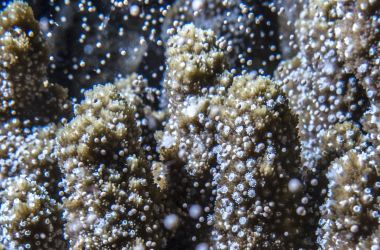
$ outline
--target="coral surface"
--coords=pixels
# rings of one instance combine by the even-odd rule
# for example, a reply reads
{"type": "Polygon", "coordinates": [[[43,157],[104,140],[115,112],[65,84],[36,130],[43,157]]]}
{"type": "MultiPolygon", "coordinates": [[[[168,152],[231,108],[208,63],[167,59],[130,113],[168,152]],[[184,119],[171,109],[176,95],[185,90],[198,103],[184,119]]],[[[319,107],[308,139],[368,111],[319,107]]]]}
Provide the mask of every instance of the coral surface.
{"type": "Polygon", "coordinates": [[[256,1],[252,0],[138,0],[120,1],[16,0],[2,3],[0,20],[0,249],[200,249],[380,249],[380,0],[345,1],[295,0],[256,1]]]}

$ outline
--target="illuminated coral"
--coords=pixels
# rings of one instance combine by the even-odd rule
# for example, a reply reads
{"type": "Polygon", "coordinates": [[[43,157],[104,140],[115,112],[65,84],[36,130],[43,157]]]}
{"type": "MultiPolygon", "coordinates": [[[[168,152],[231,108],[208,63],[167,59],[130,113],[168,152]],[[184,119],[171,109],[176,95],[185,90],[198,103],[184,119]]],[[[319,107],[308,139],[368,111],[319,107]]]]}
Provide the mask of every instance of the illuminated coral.
{"type": "Polygon", "coordinates": [[[163,126],[161,124],[165,116],[165,111],[159,111],[154,108],[160,98],[161,92],[157,89],[148,86],[147,80],[140,75],[132,74],[124,78],[118,80],[114,83],[119,93],[127,99],[129,103],[133,104],[135,108],[134,118],[136,119],[137,126],[141,128],[142,143],[142,147],[145,152],[147,159],[152,160],[157,158],[157,153],[155,150],[156,146],[156,142],[154,138],[154,132],[163,126]]]}
{"type": "Polygon", "coordinates": [[[38,23],[34,18],[32,9],[25,3],[17,1],[8,5],[0,14],[0,48],[2,52],[0,56],[1,63],[0,68],[0,104],[0,162],[1,180],[22,174],[35,181],[46,188],[50,195],[56,196],[57,192],[56,185],[60,176],[53,150],[57,125],[51,122],[57,122],[69,115],[71,106],[65,89],[57,84],[52,84],[48,82],[46,70],[48,62],[48,53],[45,42],[38,23]]]}
{"type": "Polygon", "coordinates": [[[170,38],[168,45],[168,58],[167,62],[168,68],[167,76],[164,81],[166,93],[168,95],[169,107],[172,113],[166,125],[166,129],[163,133],[159,135],[160,141],[160,150],[161,158],[165,161],[178,160],[184,163],[190,175],[201,174],[208,169],[211,161],[212,161],[211,150],[215,143],[214,135],[215,133],[215,123],[212,116],[216,116],[214,107],[218,105],[218,96],[222,94],[226,87],[231,81],[231,75],[224,71],[225,66],[224,61],[224,51],[217,47],[218,43],[213,32],[209,30],[196,29],[194,25],[187,25],[178,30],[178,34],[170,38]]]}
{"type": "Polygon", "coordinates": [[[358,123],[368,104],[368,98],[362,80],[345,68],[337,54],[339,44],[332,32],[337,23],[327,15],[326,10],[331,7],[333,1],[329,2],[310,1],[301,13],[301,18],[296,21],[296,31],[298,42],[299,52],[294,58],[282,63],[277,72],[277,78],[281,79],[283,88],[289,99],[291,107],[300,116],[300,132],[303,148],[303,157],[310,168],[314,168],[316,163],[321,157],[320,147],[321,143],[321,136],[325,131],[338,122],[352,121],[358,123]]]}
{"type": "Polygon", "coordinates": [[[9,4],[6,9],[1,12],[0,23],[0,59],[1,63],[0,68],[0,77],[1,81],[0,88],[0,121],[12,117],[17,117],[23,119],[30,119],[35,123],[59,119],[66,112],[69,107],[66,102],[67,94],[65,90],[58,85],[54,84],[48,82],[46,73],[48,60],[48,52],[38,23],[34,18],[32,9],[25,3],[19,2],[9,4]]]}
{"type": "Polygon", "coordinates": [[[320,222],[320,226],[318,242],[323,249],[337,248],[352,249],[376,249],[380,243],[379,232],[380,234],[379,219],[380,213],[379,208],[380,182],[379,167],[378,162],[373,159],[373,150],[371,147],[363,151],[352,150],[332,163],[328,170],[327,177],[329,181],[327,198],[321,209],[322,216],[320,222]]]}
{"type": "MultiPolygon", "coordinates": [[[[212,71],[213,65],[205,67],[202,63],[194,64],[190,72],[198,72],[203,69],[211,68],[207,72],[214,73],[212,78],[205,74],[196,74],[203,77],[196,78],[184,77],[177,81],[180,61],[173,65],[172,61],[181,59],[183,54],[173,53],[168,55],[168,70],[165,84],[172,113],[163,132],[157,134],[160,148],[160,157],[168,166],[168,170],[180,176],[179,184],[173,184],[174,193],[179,197],[177,204],[189,210],[189,214],[183,213],[182,220],[191,225],[191,208],[198,205],[203,214],[195,228],[185,229],[185,236],[191,237],[193,241],[220,249],[239,247],[248,248],[276,246],[277,248],[309,245],[313,237],[308,236],[306,219],[303,219],[307,212],[306,197],[295,194],[302,190],[301,168],[299,154],[300,148],[296,126],[297,118],[289,109],[286,98],[276,85],[267,78],[257,78],[253,73],[234,77],[227,71],[212,71]],[[171,91],[177,83],[185,82],[187,85],[179,85],[180,91],[171,91]],[[196,89],[187,89],[188,84],[196,89]],[[199,86],[204,81],[207,85],[199,86]],[[289,192],[288,185],[292,187],[289,192]],[[193,205],[189,208],[190,201],[193,205]]],[[[217,53],[224,57],[223,48],[217,48],[215,39],[204,39],[205,35],[216,36],[210,32],[199,29],[190,24],[178,30],[178,35],[173,37],[174,41],[186,40],[190,44],[196,44],[205,40],[204,47],[209,50],[197,57],[193,57],[194,60],[218,63],[214,58],[217,53]]],[[[168,51],[174,50],[179,51],[187,48],[168,47],[168,51]]],[[[193,61],[183,60],[185,69],[193,61]]],[[[169,46],[173,45],[169,39],[169,46]]]]}
{"type": "Polygon", "coordinates": [[[195,247],[194,243],[209,242],[210,234],[210,223],[207,218],[213,210],[212,179],[212,172],[216,172],[216,162],[215,153],[211,151],[216,144],[215,131],[215,124],[216,109],[226,88],[231,83],[232,75],[226,71],[225,54],[224,48],[219,46],[221,44],[211,30],[201,30],[190,24],[182,27],[168,40],[167,57],[167,72],[164,81],[165,93],[167,94],[169,115],[164,130],[156,133],[161,161],[167,166],[167,177],[170,181],[167,192],[172,196],[179,198],[174,201],[176,209],[172,212],[179,214],[182,224],[178,229],[177,237],[182,241],[176,245],[190,245],[195,247]],[[189,212],[192,206],[198,206],[200,211],[198,215],[191,217],[189,212]]]}
{"type": "Polygon", "coordinates": [[[272,73],[277,64],[279,57],[278,38],[276,30],[276,14],[270,9],[274,6],[269,3],[250,0],[243,1],[235,0],[220,1],[216,0],[196,0],[192,1],[182,0],[177,0],[166,13],[164,22],[162,35],[164,40],[168,39],[168,33],[171,34],[171,31],[188,23],[192,23],[198,28],[214,31],[216,36],[225,38],[226,54],[227,54],[226,61],[231,68],[235,71],[241,71],[241,69],[247,69],[262,73],[272,73]]]}
{"type": "Polygon", "coordinates": [[[225,53],[220,49],[224,49],[223,40],[216,40],[215,34],[210,30],[203,30],[197,29],[194,25],[190,24],[184,26],[178,30],[178,34],[172,36],[169,40],[167,46],[168,46],[166,54],[167,58],[167,77],[165,78],[164,85],[170,104],[175,107],[177,103],[182,101],[190,95],[201,95],[203,91],[212,86],[218,84],[217,79],[223,73],[226,66],[225,59],[225,53]]]}
{"type": "Polygon", "coordinates": [[[377,249],[380,244],[379,195],[380,130],[379,65],[379,0],[346,1],[294,0],[259,1],[247,0],[116,0],[106,1],[28,0],[32,8],[22,1],[4,2],[0,22],[0,249],[317,249],[377,249]]]}
{"type": "Polygon", "coordinates": [[[23,174],[27,176],[46,188],[50,195],[55,196],[57,195],[57,184],[61,178],[56,159],[54,153],[55,137],[57,130],[57,126],[51,124],[45,127],[32,127],[23,125],[21,121],[17,119],[13,119],[6,123],[0,124],[0,141],[1,145],[0,150],[0,164],[1,168],[0,180],[5,180],[6,178],[23,174]]]}
{"type": "Polygon", "coordinates": [[[307,245],[307,235],[305,217],[310,216],[301,201],[302,195],[295,195],[302,190],[300,166],[298,134],[295,126],[297,119],[287,105],[287,100],[275,84],[268,79],[245,75],[235,77],[232,85],[229,89],[224,104],[220,110],[220,116],[216,125],[219,145],[215,150],[217,151],[218,172],[215,177],[217,185],[215,207],[213,239],[217,249],[260,248],[291,248],[307,245]],[[300,186],[288,190],[288,183],[293,179],[293,185],[300,186]]]}
{"type": "Polygon", "coordinates": [[[153,183],[153,178],[147,161],[141,157],[141,130],[135,119],[135,106],[125,97],[118,93],[118,87],[110,85],[97,86],[85,93],[85,98],[82,103],[75,107],[75,117],[62,130],[58,138],[59,146],[57,150],[63,178],[61,185],[64,189],[62,198],[64,211],[64,217],[67,222],[65,226],[65,236],[72,248],[81,248],[88,249],[101,248],[105,249],[114,248],[129,248],[141,246],[151,248],[160,248],[166,243],[161,231],[161,220],[162,206],[159,201],[158,189],[153,183]]]}
{"type": "Polygon", "coordinates": [[[325,131],[321,138],[321,150],[324,161],[328,163],[335,159],[340,157],[350,150],[359,147],[365,148],[367,140],[363,134],[358,126],[348,122],[338,123],[331,127],[329,130],[325,131]]]}
{"type": "Polygon", "coordinates": [[[1,191],[0,195],[1,199],[0,216],[0,240],[6,249],[66,249],[66,244],[63,238],[62,222],[60,220],[60,207],[58,203],[50,197],[46,189],[24,175],[21,175],[16,177],[7,179],[1,183],[1,191]]]}

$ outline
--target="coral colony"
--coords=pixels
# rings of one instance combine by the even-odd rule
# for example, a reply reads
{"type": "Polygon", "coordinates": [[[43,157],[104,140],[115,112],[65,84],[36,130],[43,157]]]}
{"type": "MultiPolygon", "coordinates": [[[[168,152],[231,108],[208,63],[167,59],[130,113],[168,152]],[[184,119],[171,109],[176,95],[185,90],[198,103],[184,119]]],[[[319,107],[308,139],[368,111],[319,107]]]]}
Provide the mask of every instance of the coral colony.
{"type": "Polygon", "coordinates": [[[273,1],[245,0],[110,0],[104,1],[44,0],[14,1],[2,3],[0,20],[0,249],[202,249],[380,249],[380,0],[277,0],[273,1]]]}

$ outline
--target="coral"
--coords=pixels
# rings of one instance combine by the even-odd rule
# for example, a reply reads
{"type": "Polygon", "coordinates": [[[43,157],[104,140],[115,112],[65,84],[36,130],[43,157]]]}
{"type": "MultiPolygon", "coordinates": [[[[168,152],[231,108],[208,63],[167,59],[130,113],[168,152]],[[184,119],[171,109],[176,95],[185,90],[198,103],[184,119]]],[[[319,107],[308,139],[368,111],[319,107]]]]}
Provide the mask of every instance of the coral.
{"type": "Polygon", "coordinates": [[[363,129],[368,132],[369,136],[369,137],[372,141],[379,142],[380,140],[380,107],[377,106],[372,104],[365,113],[362,118],[363,129]]]}
{"type": "Polygon", "coordinates": [[[48,59],[48,52],[38,23],[34,18],[32,9],[25,3],[19,2],[9,4],[6,9],[1,12],[0,23],[0,44],[1,54],[0,77],[1,81],[0,90],[0,110],[1,120],[13,117],[17,117],[21,119],[30,119],[34,122],[55,120],[61,117],[66,112],[69,107],[66,102],[67,92],[61,87],[55,84],[49,83],[46,77],[46,70],[48,59]]]}
{"type": "Polygon", "coordinates": [[[229,85],[232,79],[231,74],[226,71],[225,56],[225,50],[219,47],[220,43],[212,31],[199,29],[190,23],[177,30],[177,34],[172,36],[168,41],[167,56],[167,72],[164,81],[164,86],[168,101],[168,108],[170,115],[166,121],[164,130],[156,133],[156,137],[161,160],[167,167],[166,179],[170,181],[167,186],[167,191],[170,195],[179,197],[174,203],[177,208],[172,212],[178,214],[182,224],[177,230],[182,244],[195,246],[194,242],[209,242],[210,232],[210,223],[207,218],[213,212],[212,173],[215,169],[216,158],[212,150],[216,144],[215,131],[215,110],[219,104],[221,95],[225,90],[225,86],[229,85]],[[199,206],[200,215],[191,217],[189,212],[192,206],[199,206]]]}
{"type": "Polygon", "coordinates": [[[288,190],[288,183],[292,180],[297,182],[300,177],[300,166],[298,134],[295,124],[297,120],[288,107],[286,98],[276,85],[266,78],[255,78],[251,75],[242,75],[234,78],[232,85],[229,89],[217,123],[218,146],[216,148],[219,167],[216,177],[215,226],[213,237],[216,249],[235,249],[270,248],[275,249],[296,248],[306,244],[303,240],[307,241],[306,223],[302,218],[309,217],[301,201],[302,196],[298,195],[288,190]],[[281,127],[276,125],[281,123],[281,127]]]}
{"type": "Polygon", "coordinates": [[[82,103],[75,107],[75,116],[60,132],[58,139],[58,150],[59,164],[63,175],[62,186],[64,195],[62,199],[64,212],[64,218],[67,222],[65,226],[65,236],[73,249],[102,249],[139,247],[158,248],[165,244],[165,239],[162,234],[160,221],[162,210],[159,199],[158,189],[153,183],[153,176],[146,160],[141,157],[141,130],[134,117],[135,107],[129,99],[119,93],[117,86],[110,85],[96,86],[91,90],[85,92],[85,98],[82,103]]]}
{"type": "Polygon", "coordinates": [[[366,139],[358,126],[353,124],[350,122],[345,122],[343,123],[338,123],[333,126],[328,130],[324,132],[323,136],[321,138],[321,150],[323,158],[325,162],[330,162],[337,158],[341,157],[347,152],[352,149],[358,147],[364,148],[366,145],[367,139],[366,139]]]}
{"type": "Polygon", "coordinates": [[[322,216],[321,216],[318,242],[323,249],[328,249],[332,248],[341,249],[376,249],[380,244],[378,236],[380,232],[379,221],[379,205],[378,200],[380,192],[380,181],[378,161],[375,161],[372,156],[374,149],[368,148],[364,151],[352,150],[332,163],[328,170],[327,177],[329,181],[327,198],[321,209],[322,216]]]}
{"type": "Polygon", "coordinates": [[[164,82],[165,90],[171,106],[176,106],[176,102],[180,102],[189,95],[200,95],[204,89],[214,85],[218,76],[222,74],[226,66],[225,61],[225,55],[221,50],[223,47],[223,40],[216,41],[215,33],[210,30],[201,31],[192,24],[189,24],[178,30],[178,34],[174,35],[168,40],[167,56],[167,75],[164,82]]]}
{"type": "Polygon", "coordinates": [[[166,13],[163,28],[162,36],[164,40],[168,40],[167,30],[169,34],[172,30],[187,23],[192,23],[198,28],[215,31],[216,37],[225,37],[228,57],[225,59],[229,66],[235,70],[246,69],[254,70],[261,73],[271,73],[277,64],[279,54],[277,42],[276,29],[276,19],[272,17],[275,15],[268,4],[250,0],[245,1],[231,0],[226,1],[210,0],[197,0],[193,1],[181,0],[177,0],[166,13]]]}
{"type": "Polygon", "coordinates": [[[62,224],[60,220],[60,208],[58,203],[50,197],[45,188],[37,184],[36,182],[24,175],[19,176],[7,179],[1,183],[1,191],[0,195],[1,199],[0,216],[0,240],[6,249],[66,249],[66,243],[63,239],[62,224]]]}
{"type": "Polygon", "coordinates": [[[56,185],[61,177],[59,171],[56,158],[54,153],[55,137],[57,130],[57,126],[53,124],[49,124],[48,126],[34,127],[27,126],[19,120],[15,118],[0,125],[0,141],[1,145],[0,150],[0,165],[1,167],[0,180],[4,180],[9,177],[21,175],[26,175],[30,178],[46,188],[50,195],[55,196],[57,195],[57,189],[56,185]]]}
{"type": "Polygon", "coordinates": [[[0,163],[1,203],[0,216],[1,224],[1,242],[4,248],[9,249],[64,249],[67,245],[63,238],[62,228],[63,224],[60,218],[61,212],[59,204],[53,197],[57,197],[57,184],[60,178],[57,161],[53,151],[57,127],[53,122],[57,122],[70,114],[70,103],[67,99],[67,91],[58,85],[49,83],[47,77],[46,69],[48,61],[48,52],[38,23],[34,18],[32,9],[26,4],[21,2],[10,3],[0,14],[0,47],[2,52],[0,56],[1,63],[0,108],[0,163]]]}
{"type": "Polygon", "coordinates": [[[134,118],[136,118],[137,126],[141,128],[142,143],[141,143],[147,159],[152,160],[157,158],[157,152],[155,152],[156,144],[154,137],[154,132],[163,126],[161,125],[164,115],[162,111],[158,111],[154,108],[158,101],[161,94],[159,90],[148,86],[147,81],[141,75],[135,74],[131,74],[124,78],[120,79],[114,83],[119,93],[125,97],[129,102],[135,106],[134,118]]]}
{"type": "MultiPolygon", "coordinates": [[[[306,223],[301,217],[306,215],[306,209],[301,203],[301,197],[288,191],[289,180],[297,181],[300,176],[300,167],[298,135],[296,127],[297,119],[287,106],[286,98],[274,83],[265,78],[257,78],[251,73],[232,78],[232,74],[226,70],[211,70],[219,67],[209,66],[199,63],[191,67],[190,73],[200,75],[196,78],[178,76],[180,62],[172,64],[172,57],[182,58],[182,53],[169,53],[173,50],[187,50],[187,46],[168,48],[168,69],[165,81],[165,87],[168,94],[169,107],[172,111],[164,131],[157,134],[160,152],[160,159],[169,165],[168,170],[181,177],[181,183],[187,191],[185,196],[177,202],[178,206],[192,202],[201,208],[206,208],[203,218],[196,229],[186,229],[188,235],[198,242],[204,241],[217,249],[233,248],[237,247],[248,248],[276,246],[280,248],[285,246],[306,245],[311,239],[306,237],[307,233],[302,228],[306,223]],[[215,77],[210,80],[209,74],[198,73],[204,68],[215,77]],[[177,82],[187,84],[178,86],[180,90],[172,91],[177,82]],[[271,241],[268,235],[278,232],[271,241]],[[286,219],[294,215],[297,220],[286,219]],[[190,90],[185,89],[188,85],[194,88],[190,90]],[[278,129],[275,124],[283,124],[278,129]],[[295,243],[297,239],[305,239],[295,243]],[[272,192],[264,191],[271,188],[272,192]],[[208,84],[199,86],[203,82],[208,84]]],[[[203,47],[207,48],[199,59],[192,53],[194,61],[201,60],[206,61],[220,55],[220,60],[209,60],[218,66],[226,51],[217,47],[218,43],[215,39],[205,39],[205,34],[211,37],[216,36],[208,31],[200,30],[191,25],[184,25],[172,39],[177,43],[184,39],[190,44],[197,44],[203,41],[203,47]]],[[[190,213],[182,213],[181,219],[186,222],[191,216],[191,207],[186,206],[190,213]]],[[[185,60],[184,70],[193,61],[185,60]]],[[[184,192],[174,184],[175,192],[184,192]]],[[[170,39],[168,46],[175,46],[170,39]]]]}
{"type": "Polygon", "coordinates": [[[289,98],[291,106],[300,117],[300,132],[303,148],[303,157],[311,169],[321,157],[320,147],[322,134],[336,123],[348,121],[359,123],[362,115],[368,105],[368,99],[362,79],[346,69],[338,55],[339,43],[331,31],[339,24],[328,15],[326,9],[332,8],[331,12],[336,13],[341,10],[335,5],[340,5],[336,2],[309,1],[309,2],[299,16],[303,17],[295,22],[299,51],[295,57],[282,63],[275,76],[283,82],[282,88],[289,98]]]}
{"type": "MultiPolygon", "coordinates": [[[[302,162],[308,169],[306,176],[310,183],[315,182],[305,191],[310,195],[313,206],[313,210],[316,215],[326,213],[319,209],[330,194],[327,191],[334,181],[329,176],[330,166],[335,159],[342,157],[354,149],[358,151],[364,150],[370,143],[375,149],[377,143],[372,140],[376,138],[376,107],[377,103],[376,98],[377,91],[374,84],[377,82],[376,53],[378,25],[377,1],[371,1],[343,2],[339,1],[308,1],[303,7],[299,17],[295,22],[295,32],[298,52],[292,59],[282,62],[276,73],[276,78],[282,82],[282,88],[289,99],[291,108],[299,115],[299,124],[302,147],[302,162]],[[365,32],[360,32],[360,27],[365,27],[365,32]]],[[[346,237],[341,243],[337,243],[336,247],[340,245],[344,246],[343,241],[352,248],[361,242],[346,237]]],[[[330,228],[326,223],[326,235],[333,233],[334,229],[330,228]]],[[[330,247],[318,239],[318,243],[322,249],[330,247]]],[[[331,197],[327,204],[335,201],[335,197],[331,197]]],[[[373,150],[372,154],[376,155],[379,151],[373,150]]],[[[353,162],[352,169],[356,166],[353,162]]],[[[316,224],[315,228],[321,227],[316,224]]]]}
{"type": "Polygon", "coordinates": [[[378,30],[380,27],[380,2],[371,0],[365,0],[363,1],[342,3],[331,1],[325,4],[327,6],[325,10],[326,15],[329,19],[328,20],[334,19],[334,26],[332,31],[334,35],[336,43],[336,51],[339,62],[341,62],[343,67],[346,72],[354,75],[359,81],[366,91],[367,96],[372,103],[380,103],[380,95],[378,89],[380,88],[379,81],[380,77],[379,66],[380,64],[379,59],[380,55],[379,48],[379,43],[380,35],[378,30]]]}
{"type": "Polygon", "coordinates": [[[53,124],[70,115],[70,102],[68,98],[66,89],[56,84],[49,83],[47,76],[48,53],[44,39],[38,23],[34,18],[32,9],[25,3],[17,1],[8,5],[0,14],[0,47],[2,51],[0,57],[1,63],[0,124],[0,139],[1,145],[0,154],[1,180],[20,175],[25,175],[39,185],[44,186],[53,198],[58,194],[56,185],[60,177],[56,158],[53,151],[58,124],[53,124]]]}
{"type": "Polygon", "coordinates": [[[297,0],[256,1],[250,0],[146,0],[112,1],[26,0],[29,4],[17,0],[3,3],[0,20],[0,249],[351,249],[378,249],[380,242],[379,198],[380,194],[380,149],[379,46],[380,2],[376,0],[343,1],[297,0]]]}
{"type": "Polygon", "coordinates": [[[217,114],[210,114],[213,113],[218,104],[218,96],[231,81],[231,77],[229,73],[224,71],[225,66],[224,61],[224,52],[218,46],[214,33],[209,30],[196,29],[194,25],[186,25],[181,29],[179,29],[178,34],[171,37],[168,43],[167,64],[167,75],[164,82],[164,86],[168,97],[169,107],[172,113],[167,122],[165,131],[159,135],[161,159],[165,161],[179,160],[184,163],[190,175],[201,174],[209,168],[211,158],[207,152],[210,152],[215,143],[214,135],[215,127],[215,122],[212,117],[217,114]]]}

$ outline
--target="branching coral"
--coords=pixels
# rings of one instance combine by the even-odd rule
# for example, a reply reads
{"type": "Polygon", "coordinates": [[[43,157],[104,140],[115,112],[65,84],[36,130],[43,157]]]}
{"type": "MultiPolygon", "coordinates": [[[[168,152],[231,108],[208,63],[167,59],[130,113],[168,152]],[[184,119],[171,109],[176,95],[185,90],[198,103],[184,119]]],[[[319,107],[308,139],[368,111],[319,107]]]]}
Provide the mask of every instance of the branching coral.
{"type": "Polygon", "coordinates": [[[354,249],[358,248],[365,249],[375,249],[380,245],[379,238],[380,229],[379,224],[379,204],[380,184],[379,167],[378,162],[373,159],[373,149],[369,148],[364,151],[352,150],[337,160],[333,162],[328,171],[327,176],[329,180],[328,191],[328,195],[322,209],[322,216],[320,222],[321,227],[318,240],[321,247],[325,248],[354,249]]]}
{"type": "MultiPolygon", "coordinates": [[[[198,205],[206,208],[209,219],[200,221],[198,230],[193,233],[192,238],[198,240],[200,236],[204,239],[205,235],[203,229],[210,227],[210,246],[220,249],[241,247],[248,248],[276,246],[278,248],[289,246],[295,247],[295,238],[305,238],[305,233],[300,225],[306,224],[302,218],[306,213],[306,209],[301,203],[301,197],[288,191],[288,185],[292,178],[299,183],[300,169],[298,135],[296,127],[297,119],[287,106],[286,98],[274,83],[265,78],[257,78],[251,74],[233,77],[227,70],[221,71],[224,67],[216,67],[226,54],[215,39],[205,39],[205,35],[213,37],[212,32],[200,30],[191,25],[186,25],[169,41],[168,70],[165,86],[169,94],[169,108],[173,112],[163,132],[158,134],[161,160],[169,164],[169,170],[181,173],[182,179],[193,181],[184,186],[189,190],[185,199],[180,201],[184,204],[196,201],[198,205]],[[183,60],[182,69],[190,71],[182,80],[178,80],[178,66],[182,63],[171,64],[173,55],[181,60],[182,54],[170,53],[187,49],[177,45],[183,40],[190,44],[202,44],[204,49],[189,61],[183,60]],[[202,62],[208,59],[214,64],[206,66],[202,62]],[[272,238],[267,238],[270,232],[279,234],[272,238]],[[287,219],[292,213],[297,220],[287,219]],[[172,86],[182,88],[174,92],[172,86]],[[209,74],[198,73],[201,69],[209,74]],[[217,54],[220,59],[212,60],[217,54]],[[198,78],[189,77],[196,73],[198,78]],[[172,99],[175,92],[178,99],[172,99]],[[177,85],[182,81],[187,85],[177,85]],[[275,124],[283,124],[278,129],[275,124]],[[194,88],[188,90],[187,84],[194,88]],[[208,74],[214,76],[211,80],[208,74]],[[199,86],[203,82],[208,84],[199,86]]],[[[308,245],[305,240],[296,244],[308,245]]]]}
{"type": "Polygon", "coordinates": [[[153,183],[153,178],[148,163],[141,156],[141,129],[137,125],[134,114],[135,110],[135,104],[118,92],[118,88],[113,85],[96,86],[85,93],[85,98],[82,103],[75,108],[75,118],[63,128],[58,138],[59,146],[57,150],[63,177],[61,185],[64,190],[63,204],[64,210],[64,217],[67,222],[65,228],[65,235],[72,247],[76,249],[95,249],[128,248],[138,247],[159,248],[163,246],[165,242],[162,233],[161,217],[162,210],[159,200],[158,188],[153,183]]]}
{"type": "Polygon", "coordinates": [[[0,160],[1,172],[0,179],[4,180],[9,177],[23,174],[36,181],[47,189],[50,195],[55,196],[58,194],[56,185],[61,177],[59,172],[56,158],[54,154],[55,136],[57,129],[57,125],[51,124],[45,127],[35,127],[31,128],[22,126],[23,124],[17,119],[13,119],[8,122],[1,124],[0,129],[0,140],[1,144],[0,151],[0,160]]]}
{"type": "Polygon", "coordinates": [[[167,55],[167,73],[163,83],[168,97],[168,109],[170,113],[164,131],[156,133],[161,161],[168,166],[169,186],[167,190],[180,198],[174,202],[175,212],[180,214],[184,229],[180,228],[179,237],[189,241],[198,242],[209,241],[210,233],[210,222],[207,217],[212,213],[214,197],[212,193],[212,172],[215,171],[216,161],[215,154],[211,151],[216,144],[215,130],[215,113],[220,101],[220,95],[225,91],[225,87],[231,83],[232,75],[226,71],[225,52],[212,31],[199,29],[190,24],[178,30],[177,34],[171,37],[168,42],[167,55]],[[201,213],[197,216],[191,216],[189,212],[193,206],[199,206],[201,213]]]}
{"type": "Polygon", "coordinates": [[[284,80],[284,90],[288,95],[293,107],[299,114],[303,113],[300,120],[300,126],[305,148],[311,148],[305,156],[308,160],[317,157],[320,152],[313,154],[320,143],[319,133],[338,122],[351,121],[358,123],[369,102],[376,106],[376,96],[377,91],[375,86],[378,72],[376,65],[378,36],[379,15],[376,1],[365,1],[345,3],[334,1],[310,1],[301,13],[301,17],[296,23],[296,33],[298,37],[299,52],[297,56],[291,60],[285,62],[279,71],[278,77],[284,80]],[[362,26],[365,32],[360,32],[362,26]]]}
{"type": "Polygon", "coordinates": [[[59,118],[64,114],[68,107],[65,103],[67,95],[66,91],[58,85],[49,83],[46,77],[48,54],[44,40],[37,21],[34,18],[32,10],[26,3],[16,2],[11,4],[1,13],[0,24],[0,42],[1,56],[0,77],[1,81],[0,90],[0,100],[2,104],[0,108],[1,121],[10,117],[16,117],[22,119],[31,119],[33,123],[41,120],[44,122],[59,118]]]}
{"type": "MultiPolygon", "coordinates": [[[[271,4],[263,2],[250,0],[246,1],[230,0],[225,1],[209,0],[197,0],[193,1],[181,0],[177,0],[168,11],[163,26],[164,32],[169,31],[169,33],[175,28],[180,27],[184,24],[191,22],[198,28],[213,30],[218,38],[224,36],[228,55],[226,61],[230,67],[237,67],[233,70],[247,69],[251,69],[265,73],[271,73],[274,69],[279,58],[279,53],[277,43],[276,28],[275,30],[276,22],[273,16],[275,15],[271,10],[271,4]]],[[[163,33],[164,40],[167,40],[168,35],[163,33]]]]}
{"type": "Polygon", "coordinates": [[[141,145],[146,155],[146,159],[152,160],[157,158],[157,153],[155,150],[156,146],[156,142],[154,139],[154,132],[158,129],[162,127],[161,123],[165,116],[165,112],[156,110],[154,107],[157,103],[160,97],[160,91],[155,88],[149,87],[146,80],[141,75],[135,74],[131,74],[124,78],[117,80],[114,84],[116,87],[118,92],[126,98],[129,102],[135,106],[134,118],[136,119],[137,125],[141,130],[142,141],[141,145]]]}
{"type": "Polygon", "coordinates": [[[60,177],[57,168],[57,162],[53,154],[53,149],[57,126],[51,122],[58,121],[70,113],[70,103],[67,99],[67,91],[58,85],[49,83],[46,71],[48,56],[45,42],[38,23],[34,18],[32,10],[26,3],[16,2],[9,5],[1,14],[0,33],[1,62],[0,76],[1,80],[0,107],[0,138],[1,146],[0,153],[1,179],[22,174],[27,175],[41,185],[45,186],[51,195],[56,195],[56,189],[55,185],[60,177]]]}
{"type": "Polygon", "coordinates": [[[2,190],[0,194],[1,199],[0,216],[0,240],[6,249],[65,249],[66,243],[63,239],[62,224],[60,217],[60,207],[58,203],[50,197],[46,189],[24,175],[21,175],[13,178],[9,178],[1,184],[2,190]]]}
{"type": "Polygon", "coordinates": [[[222,74],[226,66],[225,59],[225,54],[221,50],[223,47],[223,40],[216,41],[215,34],[210,30],[201,31],[191,24],[189,24],[180,29],[177,34],[170,38],[168,42],[167,55],[167,59],[168,71],[164,83],[170,105],[175,106],[177,101],[181,101],[190,95],[201,95],[204,90],[216,84],[218,76],[222,74]]]}
{"type": "Polygon", "coordinates": [[[272,248],[297,247],[293,244],[303,245],[302,240],[296,242],[294,238],[305,239],[304,227],[296,224],[303,224],[302,218],[307,213],[298,196],[288,190],[288,184],[291,179],[299,180],[300,174],[300,167],[298,135],[295,125],[297,120],[288,107],[285,97],[269,79],[262,78],[256,79],[249,75],[234,78],[233,85],[229,89],[217,125],[217,132],[219,145],[216,149],[219,166],[219,172],[216,177],[217,187],[217,193],[215,205],[215,229],[213,236],[217,249],[260,248],[272,248]],[[281,123],[281,127],[276,126],[281,123]]]}
{"type": "Polygon", "coordinates": [[[214,109],[219,104],[217,98],[225,88],[231,81],[231,76],[228,72],[224,71],[225,65],[224,53],[219,47],[214,34],[210,30],[204,31],[196,28],[192,25],[186,25],[174,36],[168,41],[168,72],[164,82],[169,104],[169,110],[173,113],[167,122],[166,129],[163,134],[159,135],[161,158],[165,161],[169,161],[177,159],[185,163],[185,167],[191,175],[199,174],[208,169],[211,161],[209,153],[214,145],[215,122],[212,117],[217,114],[212,114],[214,109]]]}
{"type": "Polygon", "coordinates": [[[25,2],[17,1],[3,5],[0,20],[0,249],[330,249],[377,249],[380,244],[379,213],[380,181],[379,90],[379,0],[346,1],[292,0],[261,1],[241,0],[182,0],[78,1],[52,0],[48,2],[31,0],[32,10],[25,2]]]}

